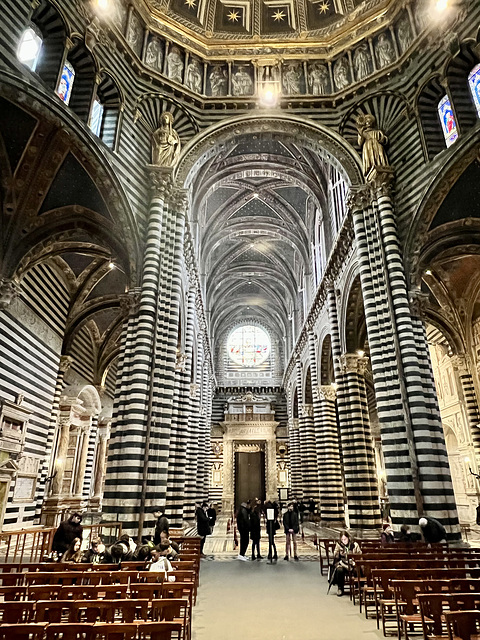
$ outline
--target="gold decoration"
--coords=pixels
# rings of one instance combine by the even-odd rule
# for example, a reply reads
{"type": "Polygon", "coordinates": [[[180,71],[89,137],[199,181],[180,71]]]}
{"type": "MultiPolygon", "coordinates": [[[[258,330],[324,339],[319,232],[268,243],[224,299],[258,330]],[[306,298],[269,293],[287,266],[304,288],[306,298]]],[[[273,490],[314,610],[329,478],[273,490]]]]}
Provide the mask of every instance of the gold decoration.
{"type": "Polygon", "coordinates": [[[227,14],[228,20],[232,22],[238,22],[239,18],[239,12],[237,11],[232,10],[231,12],[227,14]]]}
{"type": "Polygon", "coordinates": [[[185,3],[183,3],[189,7],[187,8],[191,8],[192,9],[196,7],[196,0],[185,0],[185,3]]]}
{"type": "Polygon", "coordinates": [[[324,2],[320,4],[318,8],[320,13],[324,14],[328,12],[330,8],[330,6],[328,2],[324,2]]]}
{"type": "Polygon", "coordinates": [[[279,10],[272,15],[272,18],[277,22],[283,21],[286,16],[286,15],[283,11],[279,10]]]}

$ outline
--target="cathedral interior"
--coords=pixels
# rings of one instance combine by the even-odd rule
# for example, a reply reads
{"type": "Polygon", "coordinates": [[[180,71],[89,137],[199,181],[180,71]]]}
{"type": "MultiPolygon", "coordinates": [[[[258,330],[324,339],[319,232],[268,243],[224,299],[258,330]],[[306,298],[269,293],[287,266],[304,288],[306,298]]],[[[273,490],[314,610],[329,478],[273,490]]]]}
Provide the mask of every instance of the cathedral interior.
{"type": "Polygon", "coordinates": [[[4,0],[0,25],[0,188],[2,253],[0,267],[0,526],[3,531],[57,524],[67,512],[80,511],[95,521],[121,522],[124,530],[135,535],[154,525],[153,508],[163,504],[176,527],[194,522],[195,504],[208,499],[229,515],[245,498],[314,500],[322,527],[348,527],[359,536],[375,535],[387,515],[397,531],[405,522],[415,529],[422,514],[439,519],[453,541],[475,522],[479,498],[480,428],[480,4],[464,0],[4,0]]]}

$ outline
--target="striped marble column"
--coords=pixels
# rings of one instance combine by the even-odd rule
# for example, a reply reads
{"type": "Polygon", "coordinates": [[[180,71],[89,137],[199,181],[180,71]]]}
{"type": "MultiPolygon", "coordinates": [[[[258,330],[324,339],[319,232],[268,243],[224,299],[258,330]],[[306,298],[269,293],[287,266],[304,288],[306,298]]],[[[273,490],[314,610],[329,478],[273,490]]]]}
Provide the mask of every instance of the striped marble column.
{"type": "Polygon", "coordinates": [[[302,475],[302,463],[300,449],[299,424],[299,418],[291,418],[288,422],[288,454],[290,469],[290,475],[291,497],[302,498],[302,493],[303,480],[302,475]]]}
{"type": "Polygon", "coordinates": [[[68,356],[61,356],[60,359],[53,400],[48,429],[46,442],[45,455],[42,465],[39,479],[36,490],[36,500],[35,519],[40,518],[43,501],[48,494],[50,487],[48,486],[49,478],[54,472],[52,455],[57,429],[57,424],[59,412],[59,405],[64,383],[64,378],[73,361],[72,357],[68,356]]]}
{"type": "MultiPolygon", "coordinates": [[[[127,532],[135,533],[140,519],[140,527],[153,525],[153,516],[148,514],[154,506],[166,504],[173,399],[175,388],[175,371],[181,285],[181,263],[183,252],[184,207],[178,200],[184,201],[184,193],[175,190],[171,182],[171,171],[156,167],[150,167],[150,177],[153,188],[146,238],[141,288],[136,323],[128,322],[125,344],[126,355],[119,369],[114,413],[105,480],[104,517],[121,520],[127,532]]],[[[178,503],[178,495],[173,495],[170,500],[178,503]]]]}
{"type": "Polygon", "coordinates": [[[346,498],[348,509],[350,528],[358,530],[374,529],[380,526],[381,520],[378,495],[378,486],[374,453],[369,421],[367,397],[364,376],[367,359],[356,354],[343,354],[340,359],[341,381],[339,385],[337,397],[341,439],[346,498]]]}
{"type": "Polygon", "coordinates": [[[309,491],[307,490],[306,497],[312,499],[318,504],[320,500],[320,486],[317,447],[317,439],[319,435],[319,429],[320,411],[319,400],[317,391],[318,383],[316,355],[316,342],[315,335],[311,329],[308,334],[308,344],[310,371],[312,390],[312,407],[311,411],[312,415],[311,422],[306,422],[305,426],[307,443],[309,448],[309,456],[311,460],[311,465],[313,474],[309,491]]]}
{"type": "Polygon", "coordinates": [[[317,452],[320,486],[320,504],[321,522],[327,525],[331,524],[341,525],[345,522],[343,482],[338,431],[336,405],[336,389],[331,385],[318,385],[317,390],[318,403],[319,409],[318,426],[316,422],[316,436],[317,452]]]}
{"type": "Polygon", "coordinates": [[[469,366],[465,354],[459,354],[451,358],[452,364],[458,376],[461,386],[463,398],[467,415],[468,423],[473,445],[477,465],[477,469],[480,468],[480,413],[476,393],[472,376],[469,370],[469,366]]]}

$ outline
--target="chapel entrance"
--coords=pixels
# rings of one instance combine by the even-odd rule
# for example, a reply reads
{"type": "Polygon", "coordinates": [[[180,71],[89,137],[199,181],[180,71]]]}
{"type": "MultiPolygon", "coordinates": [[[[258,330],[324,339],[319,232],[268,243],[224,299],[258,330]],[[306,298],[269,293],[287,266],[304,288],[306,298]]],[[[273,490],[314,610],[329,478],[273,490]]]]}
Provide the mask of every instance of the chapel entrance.
{"type": "Polygon", "coordinates": [[[235,456],[235,507],[237,510],[241,503],[255,498],[259,498],[263,501],[265,497],[265,452],[261,450],[256,451],[236,451],[235,456]]]}

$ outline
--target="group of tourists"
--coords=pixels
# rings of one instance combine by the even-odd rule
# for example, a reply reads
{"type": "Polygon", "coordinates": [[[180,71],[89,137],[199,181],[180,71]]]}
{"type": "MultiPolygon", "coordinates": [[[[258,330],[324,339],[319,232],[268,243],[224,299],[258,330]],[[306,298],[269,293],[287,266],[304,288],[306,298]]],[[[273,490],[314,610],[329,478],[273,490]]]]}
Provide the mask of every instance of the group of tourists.
{"type": "MultiPolygon", "coordinates": [[[[355,555],[361,553],[360,547],[347,530],[341,532],[339,539],[335,547],[334,552],[333,562],[329,569],[329,590],[332,585],[337,585],[337,596],[341,597],[344,593],[344,587],[346,578],[350,573],[355,572],[355,555]]],[[[447,534],[445,529],[439,521],[431,517],[424,516],[419,519],[419,524],[422,534],[424,540],[428,545],[446,542],[447,534]]],[[[409,525],[403,524],[398,535],[396,537],[390,522],[384,522],[381,537],[382,544],[389,544],[397,542],[406,543],[413,543],[419,540],[420,536],[411,532],[409,525]]]]}
{"type": "MultiPolygon", "coordinates": [[[[281,527],[279,516],[282,511],[282,505],[274,501],[262,501],[257,498],[240,504],[236,517],[236,525],[240,539],[239,550],[237,560],[246,561],[250,559],[247,554],[248,548],[251,541],[251,561],[263,559],[260,548],[261,532],[261,523],[264,519],[269,546],[267,559],[272,562],[277,562],[278,556],[275,540],[275,534],[281,527]]],[[[299,560],[297,549],[297,539],[305,510],[300,510],[298,500],[292,500],[287,506],[282,518],[282,522],[286,539],[284,560],[289,561],[292,557],[295,561],[299,560]]]]}
{"type": "Polygon", "coordinates": [[[118,564],[125,561],[134,560],[146,563],[147,570],[154,571],[172,571],[171,561],[180,559],[180,550],[178,544],[169,537],[169,522],[161,506],[153,512],[156,519],[156,523],[153,536],[145,536],[140,543],[136,543],[133,538],[125,534],[108,547],[104,544],[101,537],[92,537],[88,550],[82,549],[83,531],[81,514],[75,512],[66,520],[59,525],[53,537],[52,546],[51,560],[66,563],[118,564]]]}

